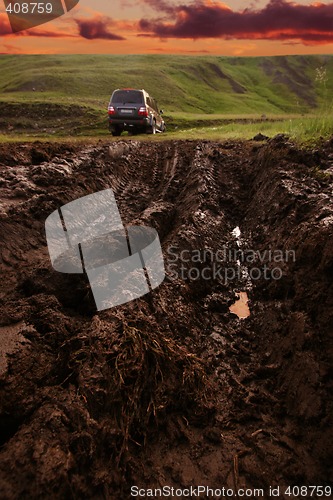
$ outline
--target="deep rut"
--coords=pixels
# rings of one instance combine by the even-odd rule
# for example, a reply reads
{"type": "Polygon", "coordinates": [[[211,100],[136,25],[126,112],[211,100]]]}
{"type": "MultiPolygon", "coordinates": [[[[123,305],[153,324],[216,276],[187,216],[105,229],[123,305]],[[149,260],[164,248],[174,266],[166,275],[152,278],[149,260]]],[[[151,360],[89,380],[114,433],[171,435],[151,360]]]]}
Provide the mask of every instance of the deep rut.
{"type": "Polygon", "coordinates": [[[1,294],[0,327],[25,323],[21,332],[30,341],[10,358],[8,372],[2,376],[0,391],[0,425],[3,430],[0,473],[2,498],[128,498],[131,484],[158,486],[166,484],[182,487],[204,484],[214,487],[263,487],[267,499],[269,486],[329,484],[333,479],[329,465],[332,459],[332,398],[333,250],[332,167],[327,159],[332,157],[333,141],[314,151],[301,150],[281,136],[267,143],[188,141],[144,142],[128,140],[76,150],[67,146],[13,146],[14,151],[0,150],[1,235],[0,252],[1,294]],[[44,220],[51,212],[66,202],[109,187],[113,189],[124,224],[145,224],[157,228],[165,257],[166,279],[153,293],[115,309],[96,314],[87,282],[80,276],[61,275],[50,268],[44,233],[44,220]],[[231,230],[241,227],[243,249],[257,258],[244,264],[254,276],[249,292],[251,316],[242,322],[228,310],[244,280],[237,278],[237,258],[216,259],[217,252],[236,252],[239,248],[231,230]],[[265,278],[265,270],[282,269],[280,279],[265,278]],[[287,250],[294,251],[295,258],[285,259],[287,250]],[[219,265],[222,272],[207,277],[219,265]],[[268,252],[281,252],[275,261],[268,252]]]}

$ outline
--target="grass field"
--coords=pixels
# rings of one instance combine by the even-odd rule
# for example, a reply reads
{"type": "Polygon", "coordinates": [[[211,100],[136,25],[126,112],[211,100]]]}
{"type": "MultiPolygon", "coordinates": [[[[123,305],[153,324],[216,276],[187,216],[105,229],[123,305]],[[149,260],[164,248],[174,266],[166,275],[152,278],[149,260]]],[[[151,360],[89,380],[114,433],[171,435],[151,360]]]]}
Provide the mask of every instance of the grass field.
{"type": "Polygon", "coordinates": [[[279,133],[287,133],[297,138],[309,139],[332,134],[333,56],[291,56],[250,58],[206,56],[195,57],[162,55],[51,55],[11,56],[1,55],[0,60],[0,140],[32,140],[36,138],[93,137],[108,137],[106,109],[110,95],[115,88],[123,87],[144,88],[155,97],[164,110],[169,132],[164,137],[207,138],[243,137],[248,139],[259,132],[269,136],[279,133]]]}

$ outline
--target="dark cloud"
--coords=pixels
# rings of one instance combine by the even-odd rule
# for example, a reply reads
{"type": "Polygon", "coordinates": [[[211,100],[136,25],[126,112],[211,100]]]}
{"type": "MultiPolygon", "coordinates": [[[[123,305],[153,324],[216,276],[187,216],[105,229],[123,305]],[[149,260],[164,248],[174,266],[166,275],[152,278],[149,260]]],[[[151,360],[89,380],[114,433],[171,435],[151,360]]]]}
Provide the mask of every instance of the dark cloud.
{"type": "Polygon", "coordinates": [[[117,40],[126,40],[121,36],[117,35],[109,31],[109,26],[113,24],[113,21],[109,18],[96,18],[94,19],[75,19],[76,22],[79,28],[79,33],[82,37],[90,40],[94,39],[117,40]]]}
{"type": "MultiPolygon", "coordinates": [[[[302,5],[294,3],[290,3],[285,0],[271,0],[261,11],[250,8],[238,12],[221,3],[209,1],[197,1],[190,5],[177,5],[167,4],[163,1],[159,10],[168,18],[149,20],[140,19],[139,28],[148,34],[152,34],[161,38],[188,38],[192,39],[207,38],[241,39],[300,40],[307,44],[326,43],[333,42],[333,4],[322,4],[302,5]]],[[[156,0],[143,0],[157,10],[160,3],[156,0]]]]}
{"type": "Polygon", "coordinates": [[[148,5],[155,10],[159,11],[160,12],[165,12],[171,14],[174,12],[175,6],[172,2],[163,0],[143,0],[144,3],[148,5]]]}

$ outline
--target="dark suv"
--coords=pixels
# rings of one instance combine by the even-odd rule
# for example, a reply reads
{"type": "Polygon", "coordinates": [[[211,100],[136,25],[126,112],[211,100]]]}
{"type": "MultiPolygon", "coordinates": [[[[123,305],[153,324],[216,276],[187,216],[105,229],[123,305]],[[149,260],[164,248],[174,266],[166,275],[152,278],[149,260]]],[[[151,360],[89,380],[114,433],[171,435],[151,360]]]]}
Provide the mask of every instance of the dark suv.
{"type": "Polygon", "coordinates": [[[108,109],[109,121],[109,128],[113,136],[119,136],[125,130],[133,133],[144,132],[155,134],[157,132],[165,132],[165,123],[161,116],[164,111],[159,111],[156,102],[145,90],[129,89],[117,89],[112,94],[108,109]]]}

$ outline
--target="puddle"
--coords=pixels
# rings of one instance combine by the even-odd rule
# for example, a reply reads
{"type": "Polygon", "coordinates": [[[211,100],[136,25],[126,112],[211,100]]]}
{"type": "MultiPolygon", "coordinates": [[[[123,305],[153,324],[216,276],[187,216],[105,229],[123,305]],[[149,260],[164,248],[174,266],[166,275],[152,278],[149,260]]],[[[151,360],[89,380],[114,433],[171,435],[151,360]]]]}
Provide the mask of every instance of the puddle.
{"type": "MultiPolygon", "coordinates": [[[[250,311],[248,305],[248,297],[247,292],[243,291],[239,292],[234,292],[238,298],[229,308],[230,312],[237,315],[239,319],[244,319],[250,316],[250,311]]],[[[241,282],[240,286],[250,290],[252,289],[252,283],[248,271],[247,267],[239,258],[236,262],[238,266],[240,271],[239,275],[241,276],[240,280],[241,282]]],[[[239,250],[242,251],[242,247],[247,244],[246,240],[243,240],[241,236],[241,231],[238,225],[232,230],[232,234],[236,240],[236,244],[239,250]]]]}
{"type": "Polygon", "coordinates": [[[3,374],[7,369],[8,362],[7,355],[13,352],[20,346],[22,342],[26,343],[29,341],[20,333],[22,329],[26,327],[26,325],[22,320],[21,322],[11,325],[0,327],[0,374],[3,374]]]}
{"type": "Polygon", "coordinates": [[[229,308],[230,312],[237,315],[239,319],[244,319],[250,316],[250,311],[248,305],[248,297],[247,292],[236,292],[236,295],[239,297],[234,304],[232,304],[229,308]]]}

